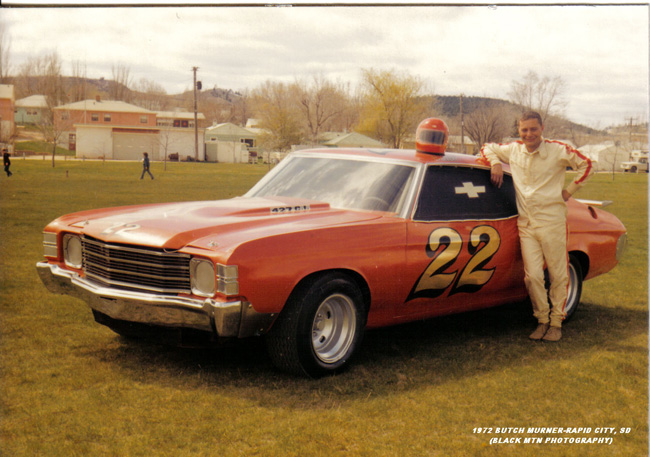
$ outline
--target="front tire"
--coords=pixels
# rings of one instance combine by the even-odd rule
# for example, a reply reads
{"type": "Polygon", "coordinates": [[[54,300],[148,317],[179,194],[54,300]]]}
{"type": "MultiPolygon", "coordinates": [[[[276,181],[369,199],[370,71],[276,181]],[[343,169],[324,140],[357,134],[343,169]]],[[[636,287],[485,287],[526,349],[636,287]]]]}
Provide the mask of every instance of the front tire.
{"type": "Polygon", "coordinates": [[[298,287],[292,294],[277,321],[268,334],[266,341],[269,355],[274,364],[283,371],[315,378],[338,372],[346,366],[359,345],[364,332],[366,314],[362,295],[358,287],[344,275],[329,273],[298,287]]]}

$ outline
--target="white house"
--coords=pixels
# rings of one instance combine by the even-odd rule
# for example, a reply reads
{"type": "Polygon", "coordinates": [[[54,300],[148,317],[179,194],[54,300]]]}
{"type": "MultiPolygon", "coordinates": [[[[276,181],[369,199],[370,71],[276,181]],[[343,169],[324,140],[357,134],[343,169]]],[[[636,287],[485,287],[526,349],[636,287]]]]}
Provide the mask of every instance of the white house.
{"type": "Polygon", "coordinates": [[[594,167],[596,171],[619,171],[621,170],[620,166],[622,162],[628,161],[630,157],[630,152],[625,148],[620,146],[616,146],[616,142],[611,141],[600,144],[595,144],[582,146],[578,150],[595,163],[594,167]]]}
{"type": "Polygon", "coordinates": [[[205,139],[206,161],[215,162],[238,163],[248,163],[251,151],[256,157],[256,145],[257,133],[250,130],[231,123],[222,123],[205,129],[205,139]]]}
{"type": "Polygon", "coordinates": [[[447,151],[452,152],[464,153],[470,155],[475,155],[478,151],[477,144],[468,136],[470,135],[465,134],[464,137],[460,135],[449,135],[447,151]]]}
{"type": "Polygon", "coordinates": [[[15,101],[15,110],[14,119],[17,124],[38,124],[41,122],[43,113],[48,107],[47,103],[46,96],[42,95],[32,95],[15,101]]]}

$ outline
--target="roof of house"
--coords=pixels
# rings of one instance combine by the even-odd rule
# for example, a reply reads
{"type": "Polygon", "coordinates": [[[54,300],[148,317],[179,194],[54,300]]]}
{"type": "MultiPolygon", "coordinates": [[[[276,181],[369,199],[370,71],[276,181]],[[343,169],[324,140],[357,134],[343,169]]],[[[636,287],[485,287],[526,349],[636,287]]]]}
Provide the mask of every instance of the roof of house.
{"type": "Polygon", "coordinates": [[[107,112],[128,112],[141,113],[154,114],[155,112],[121,101],[98,101],[94,99],[84,100],[56,107],[55,109],[76,110],[98,111],[107,112]]]}
{"type": "Polygon", "coordinates": [[[33,95],[20,99],[15,102],[16,107],[39,108],[47,108],[47,100],[45,95],[33,95]]]}
{"type": "Polygon", "coordinates": [[[246,128],[259,128],[257,127],[260,123],[259,119],[253,118],[248,118],[246,124],[246,128]]]}
{"type": "MultiPolygon", "coordinates": [[[[194,118],[194,112],[178,111],[157,111],[156,113],[158,118],[182,119],[193,120],[194,118]]],[[[206,119],[203,113],[197,113],[197,118],[202,120],[206,119]]]]}
{"type": "Polygon", "coordinates": [[[339,147],[385,147],[382,143],[374,139],[358,133],[356,132],[347,133],[333,132],[326,132],[321,136],[322,140],[321,144],[326,146],[339,147]]]}
{"type": "Polygon", "coordinates": [[[255,134],[249,129],[243,128],[231,123],[222,123],[206,128],[206,134],[234,135],[245,137],[249,137],[255,134]]]}

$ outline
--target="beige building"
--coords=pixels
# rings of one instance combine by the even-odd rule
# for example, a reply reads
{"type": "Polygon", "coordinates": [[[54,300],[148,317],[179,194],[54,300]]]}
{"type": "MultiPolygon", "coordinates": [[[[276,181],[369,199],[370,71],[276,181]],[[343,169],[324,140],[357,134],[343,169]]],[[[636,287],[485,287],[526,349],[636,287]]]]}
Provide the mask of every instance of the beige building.
{"type": "MultiPolygon", "coordinates": [[[[54,108],[57,128],[63,131],[61,144],[71,150],[76,151],[76,157],[115,160],[141,160],[143,152],[147,152],[151,160],[163,160],[173,153],[177,153],[182,161],[189,155],[193,160],[195,153],[194,114],[185,112],[155,112],[121,101],[104,101],[98,97],[94,100],[86,100],[64,105],[54,108]]],[[[199,129],[198,139],[198,160],[204,160],[203,129],[199,129]]],[[[205,120],[204,116],[200,113],[199,120],[205,120]]]]}
{"type": "Polygon", "coordinates": [[[15,109],[15,94],[13,85],[0,85],[0,143],[7,144],[11,143],[15,133],[14,111],[15,109]]]}

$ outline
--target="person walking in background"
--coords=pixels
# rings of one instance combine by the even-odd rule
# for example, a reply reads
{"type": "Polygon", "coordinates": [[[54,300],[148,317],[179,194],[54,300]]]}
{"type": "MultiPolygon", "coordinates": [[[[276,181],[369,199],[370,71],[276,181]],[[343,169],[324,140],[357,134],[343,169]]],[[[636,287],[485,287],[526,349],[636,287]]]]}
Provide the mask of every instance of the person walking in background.
{"type": "Polygon", "coordinates": [[[146,172],[147,173],[148,173],[152,180],[154,178],[150,171],[150,163],[147,152],[143,152],[143,169],[140,180],[141,178],[142,180],[146,172]]]}
{"type": "Polygon", "coordinates": [[[493,143],[485,144],[480,153],[491,164],[491,180],[495,186],[500,187],[503,181],[503,172],[501,162],[509,163],[515,187],[518,212],[518,225],[526,284],[538,323],[536,330],[529,336],[533,340],[558,341],[562,338],[561,325],[566,316],[564,309],[566,304],[569,279],[568,275],[567,230],[567,211],[566,202],[585,182],[593,172],[591,161],[569,145],[556,141],[547,140],[542,137],[544,128],[541,116],[537,112],[527,111],[518,120],[518,132],[522,140],[503,145],[493,143]],[[564,188],[566,167],[577,170],[577,177],[564,188]],[[551,283],[549,294],[545,288],[544,267],[546,263],[551,283]]]}
{"type": "Polygon", "coordinates": [[[6,173],[8,177],[12,176],[12,172],[10,170],[11,163],[10,159],[10,155],[7,149],[3,147],[2,151],[3,155],[3,160],[4,170],[6,173]]]}

